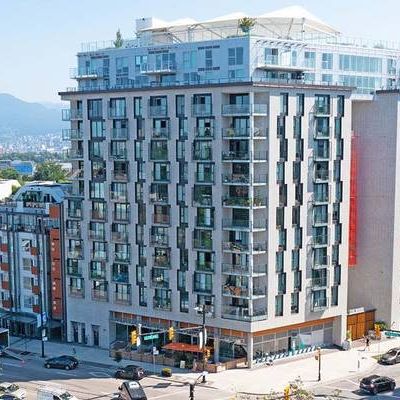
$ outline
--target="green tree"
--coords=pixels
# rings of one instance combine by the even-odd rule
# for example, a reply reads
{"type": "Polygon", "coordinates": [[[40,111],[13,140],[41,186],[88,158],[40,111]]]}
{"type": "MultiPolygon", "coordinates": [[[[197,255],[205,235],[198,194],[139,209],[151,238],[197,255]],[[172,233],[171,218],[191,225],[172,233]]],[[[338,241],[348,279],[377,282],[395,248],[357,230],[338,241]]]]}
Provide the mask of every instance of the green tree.
{"type": "Polygon", "coordinates": [[[51,161],[47,161],[37,165],[36,170],[34,176],[34,180],[45,181],[49,181],[62,182],[67,180],[67,171],[63,169],[61,165],[55,162],[51,161]]]}
{"type": "Polygon", "coordinates": [[[5,179],[15,179],[19,181],[21,179],[21,175],[13,168],[6,168],[1,170],[0,171],[0,178],[5,179]]]}
{"type": "Polygon", "coordinates": [[[123,39],[119,28],[116,33],[116,38],[114,42],[113,42],[115,47],[118,48],[122,47],[123,43],[123,39]]]}

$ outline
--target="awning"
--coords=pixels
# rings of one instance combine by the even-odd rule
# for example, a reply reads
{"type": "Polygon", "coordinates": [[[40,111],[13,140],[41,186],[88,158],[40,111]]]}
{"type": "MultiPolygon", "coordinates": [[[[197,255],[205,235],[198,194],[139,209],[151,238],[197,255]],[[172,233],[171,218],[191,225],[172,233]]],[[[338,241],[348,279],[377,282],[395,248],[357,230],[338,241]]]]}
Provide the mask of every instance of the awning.
{"type": "MultiPolygon", "coordinates": [[[[197,353],[201,353],[203,350],[198,346],[185,343],[172,342],[164,346],[163,347],[164,350],[169,350],[185,352],[197,353]]],[[[208,347],[206,348],[212,350],[210,349],[212,348],[208,347]]]]}

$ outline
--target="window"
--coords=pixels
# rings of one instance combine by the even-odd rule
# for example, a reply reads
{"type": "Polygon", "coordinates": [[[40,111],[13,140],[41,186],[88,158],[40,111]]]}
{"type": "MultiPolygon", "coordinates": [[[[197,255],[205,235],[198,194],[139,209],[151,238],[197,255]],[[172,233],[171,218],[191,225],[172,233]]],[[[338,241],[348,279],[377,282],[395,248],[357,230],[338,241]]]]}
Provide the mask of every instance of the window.
{"type": "Polygon", "coordinates": [[[343,95],[338,95],[337,98],[337,113],[338,117],[340,117],[344,116],[345,98],[345,96],[343,95]]]}
{"type": "Polygon", "coordinates": [[[333,306],[337,306],[338,304],[338,296],[339,286],[335,286],[331,287],[331,305],[333,306]]]}
{"type": "Polygon", "coordinates": [[[351,55],[347,55],[339,54],[339,69],[345,71],[361,72],[374,73],[382,73],[382,60],[381,58],[362,56],[351,55]]]}
{"type": "Polygon", "coordinates": [[[210,274],[195,272],[194,277],[194,289],[195,291],[211,293],[212,291],[212,275],[210,274]]]}
{"type": "Polygon", "coordinates": [[[177,117],[184,116],[185,114],[185,96],[183,95],[176,95],[176,115],[177,117]]]}
{"type": "Polygon", "coordinates": [[[142,306],[147,306],[147,291],[145,286],[141,285],[139,287],[139,305],[142,306]]]}
{"type": "Polygon", "coordinates": [[[322,56],[322,69],[332,69],[333,67],[333,54],[331,53],[323,53],[322,56]]]}
{"type": "Polygon", "coordinates": [[[187,51],[183,52],[183,68],[184,70],[193,69],[197,67],[197,51],[193,50],[195,51],[187,51]]]}
{"type": "Polygon", "coordinates": [[[277,295],[275,298],[275,316],[283,316],[283,295],[277,295]]]}
{"type": "Polygon", "coordinates": [[[304,66],[310,68],[315,68],[316,66],[315,60],[316,58],[316,54],[317,53],[313,52],[306,51],[304,54],[304,66]]]}
{"type": "Polygon", "coordinates": [[[288,114],[288,103],[289,97],[288,93],[281,93],[280,96],[280,114],[283,115],[287,116],[288,114]]]}
{"type": "Polygon", "coordinates": [[[300,93],[296,95],[296,114],[299,116],[303,116],[304,114],[304,94],[302,93],[300,93]]]}
{"type": "Polygon", "coordinates": [[[235,48],[229,48],[228,51],[228,65],[242,65],[243,63],[243,47],[237,47],[235,48]]]}
{"type": "Polygon", "coordinates": [[[105,138],[105,132],[102,120],[92,120],[90,122],[91,138],[105,138]]]}
{"type": "Polygon", "coordinates": [[[134,100],[134,117],[137,118],[141,117],[143,112],[142,103],[142,98],[140,97],[135,97],[134,100]]]}
{"type": "Polygon", "coordinates": [[[322,82],[329,84],[332,84],[333,80],[333,78],[332,74],[322,74],[322,82]]]}
{"type": "Polygon", "coordinates": [[[291,293],[291,312],[292,314],[296,314],[299,313],[299,293],[297,292],[293,293],[291,293]]]}
{"type": "Polygon", "coordinates": [[[189,293],[187,292],[181,292],[180,295],[180,311],[183,312],[188,313],[189,311],[189,293]]]}
{"type": "Polygon", "coordinates": [[[292,250],[292,255],[291,268],[293,271],[297,271],[299,268],[300,263],[299,261],[300,255],[299,250],[292,250]]]}
{"type": "Polygon", "coordinates": [[[213,64],[212,55],[212,49],[206,49],[205,52],[205,67],[208,68],[212,68],[213,64]]]}

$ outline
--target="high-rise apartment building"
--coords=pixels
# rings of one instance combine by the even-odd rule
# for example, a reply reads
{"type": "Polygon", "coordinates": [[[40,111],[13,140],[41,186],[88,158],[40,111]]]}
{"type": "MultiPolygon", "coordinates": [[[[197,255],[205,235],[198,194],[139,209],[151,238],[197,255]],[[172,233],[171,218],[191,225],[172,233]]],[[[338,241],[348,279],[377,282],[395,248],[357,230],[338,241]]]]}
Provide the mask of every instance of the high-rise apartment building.
{"type": "Polygon", "coordinates": [[[356,198],[357,212],[355,216],[357,228],[356,243],[357,257],[355,265],[349,268],[349,283],[352,287],[349,291],[349,308],[353,309],[362,308],[375,311],[376,319],[385,322],[389,328],[400,329],[400,292],[398,284],[400,278],[399,273],[400,241],[399,234],[399,168],[400,162],[399,133],[399,108],[400,96],[398,90],[377,91],[372,100],[353,103],[353,127],[356,143],[354,155],[357,166],[356,176],[357,182],[357,194],[356,198]]]}
{"type": "Polygon", "coordinates": [[[63,225],[63,202],[67,186],[49,182],[31,182],[20,188],[11,200],[0,204],[0,320],[1,326],[9,328],[11,334],[21,336],[41,336],[41,332],[38,328],[42,323],[47,329],[47,337],[54,339],[62,339],[65,333],[64,324],[66,320],[65,314],[66,310],[65,303],[63,264],[63,250],[64,246],[63,225]]]}
{"type": "MultiPolygon", "coordinates": [[[[73,189],[65,207],[68,328],[68,340],[106,347],[115,340],[127,340],[131,329],[141,323],[145,332],[172,325],[178,328],[202,322],[195,306],[208,305],[207,327],[216,360],[246,354],[250,366],[259,351],[278,352],[316,344],[343,343],[346,330],[350,152],[352,89],[342,84],[353,84],[365,72],[366,81],[357,88],[362,93],[391,78],[386,71],[390,62],[383,50],[340,45],[335,30],[300,9],[291,9],[257,18],[250,35],[235,15],[199,23],[183,21],[168,24],[150,19],[138,20],[136,40],[88,48],[78,55],[78,68],[72,72],[79,87],[61,93],[62,99],[71,103],[62,116],[72,124],[63,136],[71,142],[70,158],[74,169],[73,189]],[[314,44],[313,37],[317,35],[327,43],[314,44]]],[[[189,342],[197,338],[181,334],[178,340],[189,342]]]]}

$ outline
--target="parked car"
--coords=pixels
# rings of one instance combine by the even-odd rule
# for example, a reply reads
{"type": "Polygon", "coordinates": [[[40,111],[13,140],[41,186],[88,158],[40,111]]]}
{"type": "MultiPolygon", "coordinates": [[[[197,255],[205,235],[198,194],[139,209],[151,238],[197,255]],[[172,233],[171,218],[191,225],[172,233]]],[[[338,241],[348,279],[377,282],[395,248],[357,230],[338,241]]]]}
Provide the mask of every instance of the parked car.
{"type": "Polygon", "coordinates": [[[380,363],[385,364],[392,364],[392,365],[400,362],[400,348],[392,348],[394,349],[390,349],[389,351],[382,355],[379,361],[380,363]]]}
{"type": "Polygon", "coordinates": [[[115,378],[121,379],[140,380],[144,377],[145,373],[145,370],[141,367],[133,365],[128,365],[125,367],[119,368],[115,373],[115,378]]]}
{"type": "Polygon", "coordinates": [[[0,395],[11,395],[18,399],[25,399],[26,397],[26,392],[25,390],[20,388],[17,384],[7,382],[4,382],[0,383],[0,395]]]}
{"type": "Polygon", "coordinates": [[[147,397],[141,385],[137,382],[125,381],[119,387],[119,395],[118,399],[123,400],[147,400],[147,397]]]}
{"type": "Polygon", "coordinates": [[[0,400],[20,400],[20,397],[15,396],[17,395],[11,394],[0,394],[0,400]]]}
{"type": "Polygon", "coordinates": [[[64,355],[62,356],[46,359],[44,365],[47,368],[56,368],[63,369],[67,370],[74,369],[77,367],[79,363],[77,359],[73,357],[64,355]]]}
{"type": "Polygon", "coordinates": [[[368,392],[375,395],[379,392],[388,391],[393,391],[396,386],[395,380],[389,377],[380,376],[376,375],[372,375],[362,379],[360,382],[360,389],[368,392]]]}

